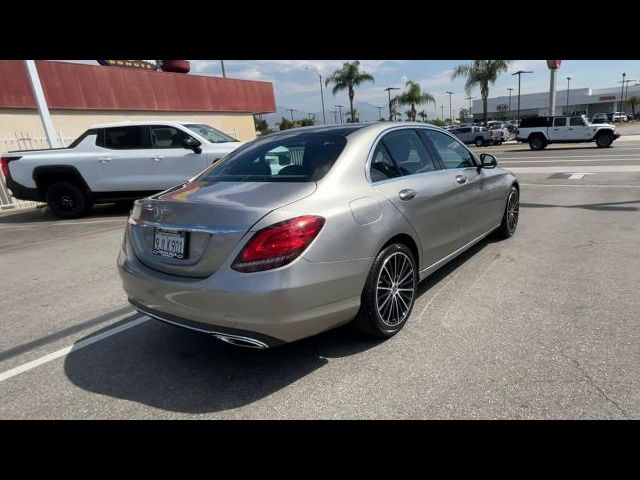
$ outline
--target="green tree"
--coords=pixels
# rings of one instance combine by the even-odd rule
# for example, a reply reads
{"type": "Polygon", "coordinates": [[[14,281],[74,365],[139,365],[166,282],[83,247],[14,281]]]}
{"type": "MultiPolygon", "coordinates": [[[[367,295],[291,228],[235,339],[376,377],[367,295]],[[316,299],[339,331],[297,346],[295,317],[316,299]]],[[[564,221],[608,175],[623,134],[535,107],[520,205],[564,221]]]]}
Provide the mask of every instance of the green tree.
{"type": "Polygon", "coordinates": [[[410,80],[406,82],[407,90],[397,97],[397,101],[398,105],[409,105],[411,113],[409,119],[415,121],[417,112],[415,107],[418,105],[433,103],[434,107],[436,105],[434,97],[430,94],[426,92],[422,92],[419,83],[410,80]]]}
{"type": "Polygon", "coordinates": [[[315,125],[315,121],[309,118],[305,118],[300,121],[300,126],[304,127],[307,126],[311,126],[315,125]]]}
{"type": "Polygon", "coordinates": [[[354,117],[350,116],[352,115],[347,116],[346,120],[344,120],[348,123],[355,123],[359,122],[359,115],[357,109],[356,110],[354,107],[353,112],[354,117]],[[355,118],[355,121],[351,119],[355,118]]]}
{"type": "Polygon", "coordinates": [[[254,115],[254,121],[255,129],[261,133],[262,134],[264,134],[268,129],[268,125],[266,120],[258,118],[258,117],[254,115]]]}
{"type": "Polygon", "coordinates": [[[486,127],[488,106],[489,86],[494,84],[500,74],[507,72],[510,60],[476,60],[471,63],[457,66],[452,74],[451,79],[455,79],[459,77],[466,77],[465,90],[469,96],[473,88],[479,87],[483,103],[483,118],[484,124],[486,127]]]}
{"type": "Polygon", "coordinates": [[[418,114],[421,118],[423,122],[426,122],[427,116],[426,110],[423,110],[418,113],[418,114]]]}
{"type": "Polygon", "coordinates": [[[325,86],[333,85],[332,92],[334,96],[341,91],[346,90],[349,96],[351,117],[352,119],[356,118],[353,103],[355,93],[354,88],[365,82],[374,82],[374,77],[370,74],[359,69],[360,62],[356,60],[352,62],[344,62],[343,67],[337,70],[325,80],[325,86]]]}
{"type": "Polygon", "coordinates": [[[634,95],[634,96],[628,98],[626,102],[631,108],[634,121],[636,120],[635,112],[635,108],[639,103],[640,105],[640,97],[634,95]]]}
{"type": "Polygon", "coordinates": [[[284,117],[283,116],[280,123],[279,124],[280,131],[294,128],[294,126],[293,122],[290,121],[284,117]]]}

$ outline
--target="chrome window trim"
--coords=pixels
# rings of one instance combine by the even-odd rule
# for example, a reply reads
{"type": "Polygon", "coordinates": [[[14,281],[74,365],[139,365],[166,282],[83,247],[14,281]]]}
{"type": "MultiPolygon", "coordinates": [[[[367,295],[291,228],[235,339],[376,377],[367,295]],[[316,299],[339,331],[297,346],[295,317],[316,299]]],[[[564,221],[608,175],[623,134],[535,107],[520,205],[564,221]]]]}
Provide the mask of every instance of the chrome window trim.
{"type": "Polygon", "coordinates": [[[246,230],[227,227],[213,227],[202,225],[187,225],[170,223],[146,221],[145,220],[135,219],[130,217],[128,220],[128,224],[146,228],[157,228],[169,230],[178,230],[192,232],[197,232],[206,233],[214,235],[221,234],[242,233],[246,230]]]}

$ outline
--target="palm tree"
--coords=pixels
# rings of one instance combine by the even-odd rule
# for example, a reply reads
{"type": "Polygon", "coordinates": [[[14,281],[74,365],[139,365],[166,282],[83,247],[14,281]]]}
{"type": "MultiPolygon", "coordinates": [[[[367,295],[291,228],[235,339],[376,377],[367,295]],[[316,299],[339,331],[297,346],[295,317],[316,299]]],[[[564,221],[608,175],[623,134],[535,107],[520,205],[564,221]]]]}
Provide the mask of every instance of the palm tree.
{"type": "Polygon", "coordinates": [[[433,96],[426,92],[422,93],[419,83],[410,80],[406,82],[406,91],[399,95],[396,99],[399,105],[411,105],[411,113],[410,120],[415,121],[417,111],[415,107],[417,105],[429,104],[427,103],[432,102],[435,108],[435,100],[433,96]]]}
{"type": "Polygon", "coordinates": [[[407,118],[407,121],[414,121],[413,118],[413,110],[409,109],[405,111],[405,114],[407,118]]]}
{"type": "Polygon", "coordinates": [[[426,110],[423,110],[421,111],[417,114],[421,117],[422,121],[426,123],[427,115],[426,110]]]}
{"type": "Polygon", "coordinates": [[[640,97],[634,95],[634,96],[629,97],[626,102],[631,107],[632,111],[633,119],[636,120],[635,112],[635,108],[639,103],[640,105],[640,97]]]}
{"type": "Polygon", "coordinates": [[[485,126],[487,122],[487,107],[489,92],[489,85],[494,84],[500,74],[507,71],[510,60],[474,60],[473,63],[460,65],[455,68],[451,78],[452,80],[461,76],[466,76],[465,90],[467,95],[471,95],[471,90],[476,87],[479,87],[483,102],[483,118],[485,126]]]}
{"type": "Polygon", "coordinates": [[[329,84],[333,84],[333,88],[332,92],[334,96],[340,91],[347,90],[350,104],[351,119],[355,118],[355,113],[353,105],[353,100],[355,95],[354,88],[355,87],[365,82],[374,82],[374,77],[367,72],[361,71],[359,69],[360,62],[356,60],[353,62],[344,62],[343,67],[337,70],[330,76],[326,79],[325,84],[328,88],[329,84]]]}

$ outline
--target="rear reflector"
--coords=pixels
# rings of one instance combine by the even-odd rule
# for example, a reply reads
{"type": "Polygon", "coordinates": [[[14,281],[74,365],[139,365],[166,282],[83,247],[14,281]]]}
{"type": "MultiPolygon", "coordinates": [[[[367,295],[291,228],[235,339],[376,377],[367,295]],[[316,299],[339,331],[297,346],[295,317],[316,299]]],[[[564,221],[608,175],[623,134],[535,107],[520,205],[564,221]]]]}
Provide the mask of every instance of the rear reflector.
{"type": "Polygon", "coordinates": [[[307,215],[298,217],[274,224],[255,233],[233,262],[232,269],[241,272],[257,272],[277,268],[290,263],[304,252],[304,251],[316,237],[324,225],[325,221],[324,217],[307,215]]]}

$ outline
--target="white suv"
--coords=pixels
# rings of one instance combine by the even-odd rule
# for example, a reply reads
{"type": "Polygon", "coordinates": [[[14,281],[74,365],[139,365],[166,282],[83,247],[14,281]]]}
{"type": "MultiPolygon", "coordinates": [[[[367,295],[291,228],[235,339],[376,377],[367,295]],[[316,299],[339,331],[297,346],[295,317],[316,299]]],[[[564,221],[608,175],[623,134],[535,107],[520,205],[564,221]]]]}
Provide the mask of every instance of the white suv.
{"type": "Polygon", "coordinates": [[[626,122],[629,120],[628,119],[627,115],[623,112],[614,112],[612,118],[611,122],[626,122]]]}
{"type": "Polygon", "coordinates": [[[14,197],[25,200],[46,201],[53,213],[62,218],[73,218],[83,215],[95,203],[106,203],[141,198],[185,182],[219,159],[244,144],[226,134],[207,125],[194,122],[148,121],[144,122],[124,122],[93,126],[66,148],[11,152],[2,155],[1,164],[7,185],[14,197]]]}

